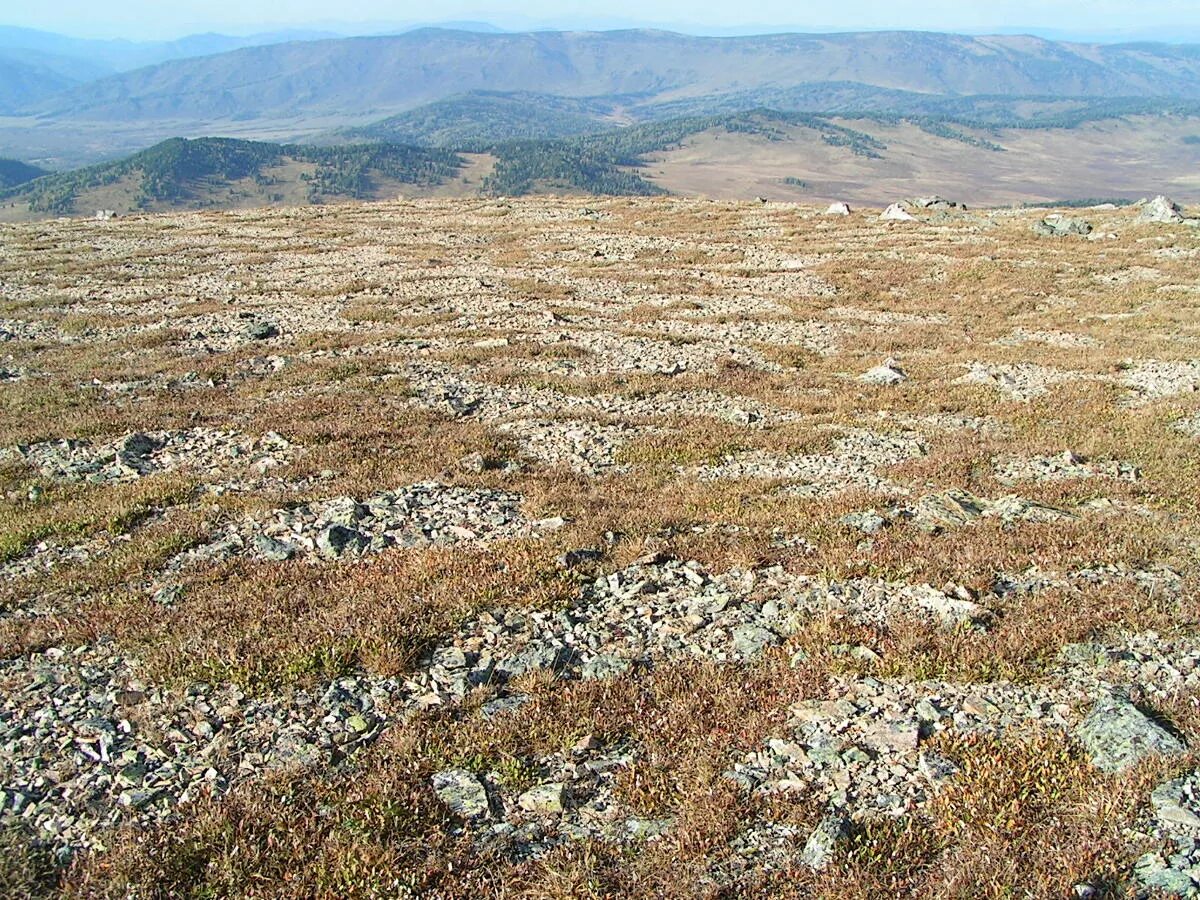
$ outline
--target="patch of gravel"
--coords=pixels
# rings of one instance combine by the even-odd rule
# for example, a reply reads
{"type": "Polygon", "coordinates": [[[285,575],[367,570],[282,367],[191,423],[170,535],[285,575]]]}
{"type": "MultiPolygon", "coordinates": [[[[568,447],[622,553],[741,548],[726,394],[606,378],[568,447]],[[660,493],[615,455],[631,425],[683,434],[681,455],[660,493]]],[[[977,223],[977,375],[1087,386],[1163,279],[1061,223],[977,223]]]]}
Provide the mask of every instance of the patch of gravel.
{"type": "Polygon", "coordinates": [[[116,538],[100,537],[78,543],[68,543],[52,538],[40,541],[33,545],[27,553],[0,565],[0,577],[6,580],[24,578],[45,574],[64,563],[84,561],[97,558],[109,552],[113,544],[118,541],[127,541],[132,538],[128,535],[122,535],[116,538]]]}
{"type": "Polygon", "coordinates": [[[413,405],[437,411],[454,418],[474,417],[486,422],[501,422],[520,418],[539,419],[568,415],[591,415],[650,421],[681,416],[715,418],[747,426],[760,426],[798,420],[799,414],[773,408],[752,398],[736,397],[710,391],[662,391],[643,396],[604,394],[572,395],[548,388],[492,384],[454,371],[450,367],[423,363],[410,365],[404,372],[412,395],[410,401],[413,405]]]}
{"type": "Polygon", "coordinates": [[[917,325],[944,325],[950,323],[950,318],[944,314],[915,314],[847,306],[838,306],[826,310],[827,314],[843,319],[859,321],[878,326],[917,325]]]}
{"type": "MultiPolygon", "coordinates": [[[[564,678],[610,678],[643,667],[687,659],[734,662],[753,659],[817,617],[840,615],[856,621],[883,622],[895,615],[920,615],[950,627],[985,626],[987,609],[960,590],[861,579],[841,584],[786,573],[780,568],[710,574],[693,562],[648,559],[585,583],[575,601],[560,611],[499,609],[483,613],[435,647],[416,672],[397,678],[345,676],[314,692],[252,699],[232,685],[195,684],[176,692],[147,684],[138,661],[105,642],[68,652],[57,648],[0,663],[1,822],[18,818],[59,851],[101,846],[113,826],[169,822],[180,802],[289,766],[324,770],[376,738],[389,723],[413,710],[458,703],[477,687],[491,692],[480,714],[501,715],[525,701],[507,687],[512,678],[539,670],[564,678]]],[[[826,704],[798,704],[790,728],[804,727],[801,757],[782,744],[767,747],[793,767],[802,757],[818,791],[843,792],[862,808],[885,810],[922,795],[920,752],[901,724],[928,712],[927,699],[939,708],[938,723],[990,726],[1035,718],[1060,722],[1063,702],[1096,693],[1099,674],[1134,684],[1149,697],[1200,686],[1200,646],[1148,633],[1064,651],[1061,676],[1071,688],[884,683],[864,677],[837,687],[826,704]]],[[[572,838],[635,840],[654,837],[671,826],[668,821],[637,819],[612,801],[610,776],[631,761],[626,749],[585,741],[573,749],[529,763],[535,793],[507,788],[494,774],[473,775],[487,806],[465,824],[479,842],[511,856],[535,855],[572,838]]],[[[795,773],[762,754],[733,766],[759,790],[789,789],[795,773]]],[[[846,647],[848,656],[870,659],[869,648],[846,647]]],[[[801,732],[795,731],[779,740],[799,743],[801,732]]]]}
{"type": "Polygon", "coordinates": [[[1174,361],[1145,360],[1135,363],[1121,375],[1120,382],[1131,389],[1131,399],[1147,402],[1157,399],[1200,391],[1200,360],[1174,361]]]}
{"type": "Polygon", "coordinates": [[[816,615],[835,612],[861,622],[884,622],[897,615],[913,615],[952,627],[986,621],[988,611],[961,589],[948,593],[928,585],[911,585],[866,578],[840,583],[787,574],[780,568],[710,574],[695,562],[647,559],[616,572],[595,577],[566,609],[552,611],[495,609],[467,624],[433,653],[431,667],[412,681],[425,687],[419,703],[434,705],[453,702],[478,684],[503,685],[513,678],[535,671],[552,671],[565,678],[606,678],[681,657],[723,662],[752,659],[768,647],[779,645],[816,615]]]}
{"type": "Polygon", "coordinates": [[[509,492],[446,486],[436,482],[425,482],[359,499],[340,497],[250,517],[230,526],[210,543],[181,554],[172,561],[170,569],[243,555],[266,561],[283,561],[296,558],[309,560],[351,558],[393,547],[442,546],[462,541],[483,542],[534,536],[563,525],[562,519],[527,520],[520,511],[522,497],[509,492]]]}
{"type": "MultiPolygon", "coordinates": [[[[1037,684],[904,681],[863,676],[834,678],[826,698],[803,700],[791,706],[786,725],[759,748],[735,758],[725,775],[749,794],[762,797],[794,793],[822,805],[844,823],[912,814],[960,776],[956,763],[928,747],[931,739],[943,732],[988,734],[1005,739],[1036,730],[1055,729],[1077,738],[1096,765],[1121,770],[1149,755],[1178,755],[1186,747],[1128,699],[1131,691],[1153,702],[1200,686],[1200,647],[1194,639],[1164,641],[1156,632],[1117,635],[1104,644],[1067,645],[1045,681],[1037,684]]],[[[802,862],[812,842],[805,833],[753,818],[729,846],[733,856],[758,868],[779,869],[802,862]]],[[[1153,837],[1175,839],[1183,854],[1167,860],[1150,853],[1138,864],[1138,873],[1187,868],[1182,861],[1195,855],[1200,838],[1200,815],[1194,822],[1174,812],[1166,801],[1178,801],[1199,813],[1193,794],[1171,781],[1153,802],[1175,820],[1149,829],[1153,837]]],[[[831,649],[867,665],[878,658],[869,647],[846,645],[831,649]]],[[[1151,876],[1142,883],[1163,886],[1151,876]]]]}
{"type": "Polygon", "coordinates": [[[1015,456],[997,458],[994,462],[994,477],[1003,484],[1013,484],[1026,481],[1045,482],[1078,479],[1105,478],[1128,481],[1137,481],[1140,477],[1140,471],[1131,463],[1120,461],[1089,461],[1069,450],[1060,455],[1027,457],[1015,456]]]}
{"type": "Polygon", "coordinates": [[[695,337],[675,339],[623,334],[607,331],[572,330],[545,333],[538,341],[543,344],[581,348],[588,352],[578,357],[543,357],[509,360],[506,364],[524,371],[585,376],[600,376],[614,374],[655,374],[710,373],[729,363],[762,370],[779,371],[781,367],[767,359],[761,352],[736,340],[702,339],[695,337]]]}
{"type": "Polygon", "coordinates": [[[1102,380],[1097,376],[1081,372],[1070,372],[1030,363],[1010,364],[995,364],[973,363],[967,366],[967,373],[955,380],[955,384],[981,385],[995,388],[1008,398],[1018,400],[1029,400],[1046,394],[1056,385],[1080,381],[1102,380]]]}
{"type": "Polygon", "coordinates": [[[873,509],[854,512],[842,517],[838,522],[870,535],[897,524],[908,523],[925,531],[936,533],[966,526],[985,519],[995,519],[1007,525],[1026,522],[1035,523],[1051,523],[1079,519],[1078,513],[1034,501],[1012,494],[993,499],[986,498],[962,489],[951,489],[924,496],[911,505],[896,505],[880,511],[873,509]]]}
{"type": "Polygon", "coordinates": [[[1100,342],[1091,336],[1076,333],[1046,330],[1033,330],[1022,328],[1016,328],[1010,335],[995,342],[999,345],[1006,346],[1016,346],[1034,343],[1065,349],[1092,348],[1102,346],[1100,342]]]}
{"type": "Polygon", "coordinates": [[[644,327],[662,330],[671,335],[728,345],[799,346],[818,354],[829,355],[837,352],[839,340],[850,331],[847,327],[817,320],[758,320],[739,317],[731,321],[713,322],[701,322],[672,319],[659,320],[644,327]]]}
{"type": "Polygon", "coordinates": [[[1172,427],[1178,432],[1190,437],[1200,438],[1200,412],[1187,418],[1182,419],[1174,423],[1172,427]]]}
{"type": "Polygon", "coordinates": [[[761,451],[751,451],[733,455],[715,464],[696,468],[689,473],[701,480],[758,478],[801,482],[787,488],[787,493],[802,496],[828,496],[855,488],[887,493],[904,493],[905,489],[889,482],[878,474],[878,469],[922,456],[925,452],[923,440],[914,432],[881,433],[863,429],[853,429],[836,440],[831,453],[799,456],[781,456],[761,451]]]}
{"type": "Polygon", "coordinates": [[[1200,771],[1193,771],[1158,784],[1150,793],[1148,814],[1142,831],[1145,838],[1161,845],[1161,849],[1149,852],[1140,857],[1134,865],[1134,874],[1138,882],[1147,889],[1159,891],[1168,896],[1193,897],[1200,895],[1200,771]]]}
{"type": "Polygon", "coordinates": [[[495,429],[502,434],[509,435],[518,440],[524,453],[551,466],[562,466],[587,476],[614,474],[626,471],[628,467],[617,462],[617,455],[624,446],[637,437],[650,433],[652,429],[624,424],[605,424],[596,422],[522,419],[500,424],[495,429]]]}
{"type": "Polygon", "coordinates": [[[149,475],[185,469],[203,477],[220,475],[235,467],[262,475],[292,458],[296,451],[292,444],[273,431],[257,438],[232,431],[208,428],[195,428],[181,431],[133,432],[98,446],[85,441],[66,439],[16,447],[0,451],[0,460],[20,459],[32,466],[44,477],[60,481],[99,484],[133,481],[149,475]]]}
{"type": "MultiPolygon", "coordinates": [[[[511,859],[535,858],[563,844],[584,839],[623,843],[655,840],[673,824],[670,819],[646,819],[634,815],[614,797],[615,778],[635,760],[635,750],[620,745],[606,746],[589,734],[568,750],[525,761],[525,783],[514,787],[501,771],[490,770],[479,774],[463,769],[444,770],[433,775],[431,785],[442,801],[461,821],[454,833],[468,833],[482,851],[511,859]]],[[[506,709],[523,701],[520,695],[484,705],[484,716],[504,715],[506,709]]]]}
{"type": "Polygon", "coordinates": [[[335,765],[360,746],[373,740],[408,696],[403,684],[395,679],[341,678],[316,693],[299,692],[287,698],[254,699],[232,685],[193,684],[177,693],[146,685],[138,661],[104,642],[68,652],[56,647],[28,657],[0,661],[0,792],[0,824],[18,820],[34,829],[40,839],[66,853],[77,848],[102,847],[108,831],[120,824],[148,825],[169,820],[178,804],[207,794],[221,794],[238,782],[278,769],[297,766],[316,769],[335,765]]]}

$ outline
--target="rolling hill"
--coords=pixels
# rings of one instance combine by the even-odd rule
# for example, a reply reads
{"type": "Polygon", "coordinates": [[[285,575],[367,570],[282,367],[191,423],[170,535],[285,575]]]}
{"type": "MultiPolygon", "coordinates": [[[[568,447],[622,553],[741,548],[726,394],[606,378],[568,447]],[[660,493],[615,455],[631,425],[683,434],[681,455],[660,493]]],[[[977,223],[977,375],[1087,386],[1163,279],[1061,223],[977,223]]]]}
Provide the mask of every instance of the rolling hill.
{"type": "Polygon", "coordinates": [[[218,138],[194,140],[173,139],[122,160],[43,177],[0,191],[0,220],[55,215],[88,214],[101,207],[119,212],[214,208],[286,204],[299,205],[349,199],[372,199],[393,195],[402,188],[432,189],[456,178],[466,162],[454,152],[383,144],[306,147],[218,138]]]}
{"type": "Polygon", "coordinates": [[[1096,198],[1129,200],[1165,191],[1186,202],[1200,202],[1200,114],[1097,117],[1060,126],[982,126],[925,117],[837,117],[763,109],[726,115],[681,118],[547,140],[470,141],[468,146],[441,148],[382,143],[308,146],[221,139],[171,140],[126,159],[44,177],[0,192],[0,221],[90,213],[101,207],[123,212],[303,204],[407,196],[515,196],[539,193],[631,195],[679,194],[727,199],[763,198],[814,203],[838,199],[878,206],[912,194],[942,193],[975,205],[1003,205],[1096,198]]]}

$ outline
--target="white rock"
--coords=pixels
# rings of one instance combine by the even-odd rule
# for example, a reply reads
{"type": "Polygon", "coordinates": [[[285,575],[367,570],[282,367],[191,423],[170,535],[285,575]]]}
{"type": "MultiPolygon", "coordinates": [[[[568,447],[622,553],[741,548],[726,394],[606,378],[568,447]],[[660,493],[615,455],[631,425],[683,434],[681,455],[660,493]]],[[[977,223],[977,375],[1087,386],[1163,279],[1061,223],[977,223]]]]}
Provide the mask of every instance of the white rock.
{"type": "Polygon", "coordinates": [[[879,219],[887,221],[914,221],[915,217],[901,204],[895,203],[887,207],[881,215],[879,219]]]}

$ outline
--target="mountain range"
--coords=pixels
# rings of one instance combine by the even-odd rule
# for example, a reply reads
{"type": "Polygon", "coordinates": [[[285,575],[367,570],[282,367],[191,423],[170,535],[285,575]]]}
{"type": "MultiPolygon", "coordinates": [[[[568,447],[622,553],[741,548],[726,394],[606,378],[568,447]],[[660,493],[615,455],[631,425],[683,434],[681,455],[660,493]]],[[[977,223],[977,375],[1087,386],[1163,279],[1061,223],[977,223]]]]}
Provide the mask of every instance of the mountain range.
{"type": "Polygon", "coordinates": [[[428,28],[392,35],[342,39],[295,32],[234,39],[212,34],[167,43],[87,42],[12,29],[0,29],[0,99],[12,114],[0,119],[0,154],[66,173],[6,186],[10,214],[84,211],[94,202],[127,209],[321,201],[389,195],[406,184],[420,192],[515,194],[543,190],[614,193],[774,191],[782,183],[791,196],[816,191],[868,201],[882,196],[875,182],[908,172],[955,181],[961,172],[976,175],[983,196],[1026,200],[1058,194],[1049,178],[1055,167],[1068,174],[1061,196],[1108,196],[1142,189],[1143,181],[1129,178],[1072,142],[1085,132],[1128,152],[1144,172],[1172,176],[1186,196],[1195,185],[1200,137],[1200,46],[1157,44],[1080,44],[1029,37],[896,32],[699,37],[652,30],[523,33],[428,28]],[[394,159],[419,160],[426,151],[447,152],[435,174],[416,177],[394,159]],[[1026,170],[1050,169],[1029,179],[999,163],[1028,155],[1026,170]],[[829,180],[806,164],[811,156],[844,175],[829,180]],[[1043,159],[1028,134],[1045,132],[1043,159]],[[746,168],[749,160],[776,174],[769,178],[746,168]],[[356,148],[343,158],[327,155],[335,147],[356,148]],[[367,145],[385,145],[384,157],[373,156],[367,145]],[[158,57],[153,65],[112,71],[158,57]]]}
{"type": "Polygon", "coordinates": [[[1076,45],[1018,36],[984,37],[897,32],[707,38],[652,31],[500,34],[424,29],[403,35],[292,42],[240,48],[226,53],[161,63],[74,87],[28,110],[60,118],[189,121],[235,118],[277,119],[299,115],[383,116],[470,90],[529,91],[575,98],[629,95],[655,102],[829,82],[852,82],[882,88],[946,95],[1153,96],[1200,99],[1200,47],[1164,45],[1076,45]]]}

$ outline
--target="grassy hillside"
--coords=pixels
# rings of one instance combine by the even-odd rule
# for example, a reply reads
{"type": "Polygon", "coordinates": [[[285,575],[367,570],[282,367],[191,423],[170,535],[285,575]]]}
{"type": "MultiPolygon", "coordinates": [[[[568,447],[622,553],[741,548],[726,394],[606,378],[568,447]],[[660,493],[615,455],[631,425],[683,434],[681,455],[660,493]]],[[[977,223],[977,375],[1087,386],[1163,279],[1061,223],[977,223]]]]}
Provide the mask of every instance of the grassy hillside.
{"type": "Polygon", "coordinates": [[[295,146],[217,138],[193,140],[172,139],[125,159],[41,178],[0,192],[0,201],[26,205],[32,214],[67,214],[91,211],[83,201],[89,197],[120,211],[236,205],[238,200],[265,205],[282,202],[317,203],[335,199],[371,199],[403,183],[429,187],[455,176],[463,162],[457,154],[445,150],[417,148],[382,143],[328,147],[295,146]]]}

